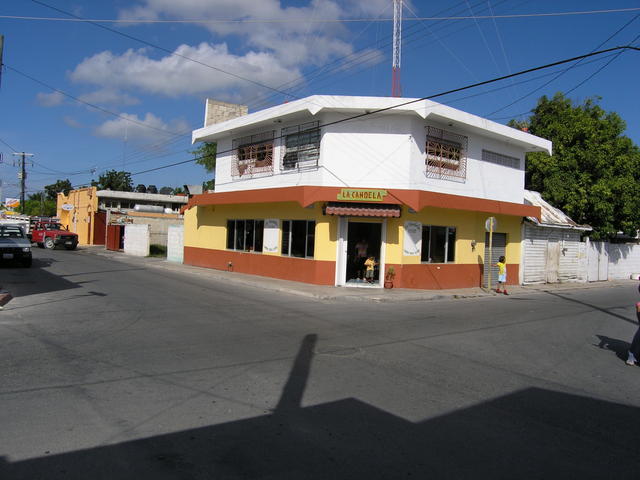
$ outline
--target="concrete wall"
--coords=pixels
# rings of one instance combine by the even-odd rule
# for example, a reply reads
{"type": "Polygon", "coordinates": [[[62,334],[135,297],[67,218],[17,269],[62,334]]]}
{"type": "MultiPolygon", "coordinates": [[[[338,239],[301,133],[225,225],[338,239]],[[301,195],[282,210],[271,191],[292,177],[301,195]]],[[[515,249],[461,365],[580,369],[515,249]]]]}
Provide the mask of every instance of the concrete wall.
{"type": "Polygon", "coordinates": [[[180,263],[183,263],[184,255],[184,225],[171,225],[168,227],[167,242],[167,260],[180,263]]]}
{"type": "Polygon", "coordinates": [[[609,264],[608,273],[609,279],[628,279],[631,275],[640,273],[640,245],[636,244],[609,244],[609,264]]]}
{"type": "Polygon", "coordinates": [[[128,218],[132,219],[133,224],[145,224],[149,226],[150,230],[150,244],[167,246],[167,237],[169,226],[183,226],[183,219],[173,218],[158,218],[151,216],[144,216],[139,213],[134,216],[129,214],[128,218]]]}
{"type": "Polygon", "coordinates": [[[124,253],[133,256],[148,256],[150,252],[150,227],[146,224],[125,224],[124,247],[124,253]]]}
{"type": "Polygon", "coordinates": [[[248,107],[244,105],[234,104],[215,100],[207,98],[206,101],[204,126],[206,126],[222,122],[234,118],[248,114],[248,107]]]}

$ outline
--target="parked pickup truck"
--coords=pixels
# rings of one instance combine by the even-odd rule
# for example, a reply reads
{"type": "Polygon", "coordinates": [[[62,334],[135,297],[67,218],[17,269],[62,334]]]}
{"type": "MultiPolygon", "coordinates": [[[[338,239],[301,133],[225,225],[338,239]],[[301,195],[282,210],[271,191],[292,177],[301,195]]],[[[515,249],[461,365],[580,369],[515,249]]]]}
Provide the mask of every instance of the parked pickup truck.
{"type": "Polygon", "coordinates": [[[37,222],[33,227],[31,231],[31,239],[41,248],[53,249],[57,246],[60,245],[69,250],[72,250],[76,248],[78,243],[78,234],[69,231],[59,223],[55,222],[37,222]]]}
{"type": "Polygon", "coordinates": [[[18,224],[12,224],[4,223],[0,225],[0,263],[15,261],[20,263],[25,267],[30,267],[32,263],[31,243],[27,237],[22,226],[18,224]]]}

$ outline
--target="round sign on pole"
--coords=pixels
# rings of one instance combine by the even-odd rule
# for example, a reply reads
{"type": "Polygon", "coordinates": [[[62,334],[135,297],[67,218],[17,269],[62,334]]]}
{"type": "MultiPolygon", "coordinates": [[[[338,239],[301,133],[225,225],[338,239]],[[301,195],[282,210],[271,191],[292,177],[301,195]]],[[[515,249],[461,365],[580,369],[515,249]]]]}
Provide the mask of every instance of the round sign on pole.
{"type": "Polygon", "coordinates": [[[495,231],[497,227],[497,219],[494,217],[488,217],[485,223],[485,227],[486,231],[495,231]]]}
{"type": "Polygon", "coordinates": [[[74,206],[75,205],[66,203],[61,206],[62,211],[63,210],[68,211],[72,211],[74,208],[74,206]]]}

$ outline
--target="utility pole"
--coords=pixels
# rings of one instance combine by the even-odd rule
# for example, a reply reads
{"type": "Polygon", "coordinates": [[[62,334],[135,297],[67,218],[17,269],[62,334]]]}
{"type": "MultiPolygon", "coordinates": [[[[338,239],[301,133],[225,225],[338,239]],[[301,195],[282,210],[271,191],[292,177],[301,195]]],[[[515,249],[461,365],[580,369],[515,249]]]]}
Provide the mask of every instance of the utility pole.
{"type": "Polygon", "coordinates": [[[393,0],[394,21],[393,22],[393,51],[392,74],[392,97],[402,97],[400,79],[401,57],[402,20],[402,16],[403,0],[393,0]]]}
{"type": "Polygon", "coordinates": [[[20,181],[20,186],[21,190],[20,195],[20,211],[23,215],[25,211],[25,194],[26,170],[25,165],[26,161],[26,157],[32,157],[35,155],[31,153],[20,152],[20,153],[14,151],[13,155],[21,157],[20,164],[20,171],[18,174],[20,181]]]}
{"type": "Polygon", "coordinates": [[[2,71],[3,63],[3,56],[4,40],[4,36],[0,34],[0,86],[1,84],[2,71]]]}

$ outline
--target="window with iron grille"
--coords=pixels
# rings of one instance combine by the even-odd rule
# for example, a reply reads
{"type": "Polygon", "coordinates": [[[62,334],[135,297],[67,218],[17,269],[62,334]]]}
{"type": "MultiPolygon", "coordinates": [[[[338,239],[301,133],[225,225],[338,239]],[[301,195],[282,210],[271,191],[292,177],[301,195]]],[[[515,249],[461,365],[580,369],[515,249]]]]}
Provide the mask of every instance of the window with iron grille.
{"type": "Polygon", "coordinates": [[[258,134],[239,138],[233,140],[232,147],[234,151],[234,157],[232,163],[232,177],[239,177],[263,173],[269,173],[273,172],[273,155],[275,131],[271,131],[258,134]]]}
{"type": "Polygon", "coordinates": [[[456,227],[435,226],[429,225],[423,225],[422,230],[422,242],[421,261],[428,263],[447,263],[454,262],[455,256],[455,251],[456,227]]]}
{"type": "Polygon", "coordinates": [[[521,168],[520,167],[520,158],[513,157],[490,151],[482,149],[482,160],[488,162],[509,167],[517,169],[521,168]]]}
{"type": "Polygon", "coordinates": [[[467,137],[460,135],[435,127],[427,126],[426,148],[425,146],[426,156],[425,162],[426,166],[427,177],[464,182],[466,180],[467,148],[468,141],[467,137]]]}
{"type": "Polygon", "coordinates": [[[262,252],[263,244],[264,220],[227,220],[227,249],[248,252],[262,252]]]}
{"type": "Polygon", "coordinates": [[[284,220],[282,232],[282,247],[281,249],[282,255],[306,258],[313,258],[314,254],[315,236],[315,221],[301,220],[284,220]]]}
{"type": "Polygon", "coordinates": [[[317,167],[318,163],[320,147],[320,133],[319,122],[315,121],[291,127],[283,128],[282,133],[283,141],[282,170],[285,171],[297,170],[317,167]]]}

